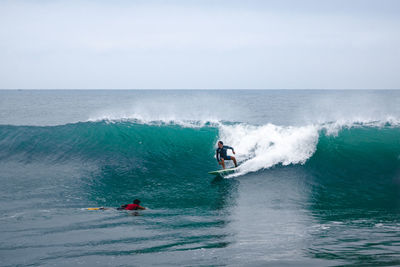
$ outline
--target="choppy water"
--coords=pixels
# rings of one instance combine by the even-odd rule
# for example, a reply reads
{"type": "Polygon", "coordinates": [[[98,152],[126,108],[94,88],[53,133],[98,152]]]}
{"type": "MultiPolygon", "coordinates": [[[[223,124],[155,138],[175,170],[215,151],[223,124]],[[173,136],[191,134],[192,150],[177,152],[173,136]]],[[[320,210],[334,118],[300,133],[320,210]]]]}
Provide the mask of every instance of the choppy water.
{"type": "Polygon", "coordinates": [[[365,265],[400,265],[400,96],[400,91],[244,91],[0,91],[0,258],[2,266],[23,265],[162,265],[287,265],[300,266],[365,265]],[[215,146],[218,139],[235,148],[240,165],[238,172],[225,178],[211,176],[206,172],[219,168],[215,159],[215,146]],[[148,210],[139,212],[139,216],[113,209],[102,211],[87,211],[87,207],[115,207],[131,201],[139,197],[148,210]]]}

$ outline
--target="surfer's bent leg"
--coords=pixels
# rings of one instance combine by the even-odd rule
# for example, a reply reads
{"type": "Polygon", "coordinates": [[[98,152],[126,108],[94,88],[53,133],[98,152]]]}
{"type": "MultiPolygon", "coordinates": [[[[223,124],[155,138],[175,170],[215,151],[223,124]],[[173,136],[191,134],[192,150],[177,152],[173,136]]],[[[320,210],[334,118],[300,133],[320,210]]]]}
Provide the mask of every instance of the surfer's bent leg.
{"type": "Polygon", "coordinates": [[[223,169],[225,169],[225,165],[224,160],[225,159],[221,158],[219,164],[222,165],[223,169]]]}
{"type": "Polygon", "coordinates": [[[233,156],[231,156],[232,161],[233,160],[235,167],[237,167],[237,162],[235,157],[233,156]]]}

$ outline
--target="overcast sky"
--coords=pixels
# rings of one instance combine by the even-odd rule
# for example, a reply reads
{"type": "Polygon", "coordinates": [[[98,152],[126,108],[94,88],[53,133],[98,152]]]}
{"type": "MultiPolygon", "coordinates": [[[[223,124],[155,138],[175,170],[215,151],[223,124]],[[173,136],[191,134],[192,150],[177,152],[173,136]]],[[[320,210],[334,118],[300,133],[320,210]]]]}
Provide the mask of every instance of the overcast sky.
{"type": "Polygon", "coordinates": [[[362,89],[400,88],[400,0],[277,0],[273,1],[263,0],[205,0],[201,1],[181,0],[160,1],[148,0],[138,1],[132,0],[88,1],[84,0],[36,1],[0,0],[0,89],[32,88],[57,89],[62,88],[83,89],[102,88],[139,89],[157,88],[196,89],[200,88],[211,89],[247,88],[256,89],[362,89]]]}

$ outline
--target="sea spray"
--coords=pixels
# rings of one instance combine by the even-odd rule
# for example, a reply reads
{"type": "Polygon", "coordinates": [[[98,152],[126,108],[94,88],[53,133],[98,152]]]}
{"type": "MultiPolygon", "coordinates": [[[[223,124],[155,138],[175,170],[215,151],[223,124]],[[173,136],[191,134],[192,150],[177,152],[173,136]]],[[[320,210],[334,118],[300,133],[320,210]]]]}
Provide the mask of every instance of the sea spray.
{"type": "Polygon", "coordinates": [[[301,127],[283,127],[270,124],[259,126],[255,126],[243,124],[238,124],[234,125],[220,125],[220,138],[233,147],[238,151],[238,159],[241,164],[237,172],[231,176],[237,176],[271,167],[277,164],[287,165],[292,164],[304,164],[312,155],[315,151],[318,140],[318,127],[313,125],[301,127]]]}

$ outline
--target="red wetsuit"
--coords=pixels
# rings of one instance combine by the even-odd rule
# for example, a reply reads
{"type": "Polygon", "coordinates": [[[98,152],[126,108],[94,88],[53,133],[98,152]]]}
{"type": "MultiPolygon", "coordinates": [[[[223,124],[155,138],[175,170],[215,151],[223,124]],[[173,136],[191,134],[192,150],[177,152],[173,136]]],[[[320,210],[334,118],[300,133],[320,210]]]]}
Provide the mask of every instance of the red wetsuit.
{"type": "Polygon", "coordinates": [[[137,204],[128,204],[125,208],[125,210],[137,210],[139,207],[139,205],[137,204]]]}

